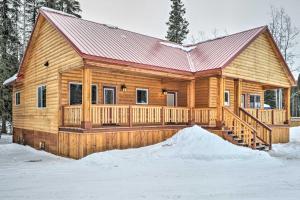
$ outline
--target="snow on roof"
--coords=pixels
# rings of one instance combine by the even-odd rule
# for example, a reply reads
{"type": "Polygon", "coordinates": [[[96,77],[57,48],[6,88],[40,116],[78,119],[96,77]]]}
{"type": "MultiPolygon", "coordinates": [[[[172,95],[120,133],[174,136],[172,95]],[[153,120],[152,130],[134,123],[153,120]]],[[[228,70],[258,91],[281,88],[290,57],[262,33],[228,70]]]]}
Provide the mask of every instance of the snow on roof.
{"type": "Polygon", "coordinates": [[[188,52],[196,48],[198,46],[186,46],[174,43],[164,42],[160,42],[160,44],[168,46],[173,48],[177,48],[182,50],[186,52],[188,52]]]}
{"type": "Polygon", "coordinates": [[[3,85],[8,85],[13,82],[16,81],[17,77],[17,73],[15,74],[14,75],[3,82],[3,85]]]}

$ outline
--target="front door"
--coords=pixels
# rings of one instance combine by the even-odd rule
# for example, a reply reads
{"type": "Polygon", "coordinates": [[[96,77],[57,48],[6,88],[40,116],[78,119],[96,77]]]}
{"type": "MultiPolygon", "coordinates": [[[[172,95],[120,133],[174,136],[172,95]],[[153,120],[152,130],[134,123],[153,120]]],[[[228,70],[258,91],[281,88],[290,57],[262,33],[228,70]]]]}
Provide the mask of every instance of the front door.
{"type": "Polygon", "coordinates": [[[176,93],[174,92],[168,92],[167,95],[167,106],[175,107],[176,105],[176,93]]]}
{"type": "Polygon", "coordinates": [[[110,87],[104,86],[103,89],[104,104],[116,104],[116,88],[114,87],[110,87]]]}

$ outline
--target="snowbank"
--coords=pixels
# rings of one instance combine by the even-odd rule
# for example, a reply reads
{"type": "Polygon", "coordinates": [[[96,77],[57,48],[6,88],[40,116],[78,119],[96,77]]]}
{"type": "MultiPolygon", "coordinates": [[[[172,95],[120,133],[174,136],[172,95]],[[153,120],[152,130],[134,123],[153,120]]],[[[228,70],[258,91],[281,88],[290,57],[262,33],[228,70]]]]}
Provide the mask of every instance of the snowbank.
{"type": "Polygon", "coordinates": [[[184,129],[180,131],[175,135],[171,138],[160,144],[156,146],[152,149],[155,155],[173,158],[195,159],[206,160],[213,160],[234,159],[242,159],[259,156],[269,156],[264,152],[254,151],[250,148],[242,147],[234,145],[229,142],[224,140],[218,136],[198,126],[192,126],[194,127],[184,129]]]}
{"type": "Polygon", "coordinates": [[[155,159],[159,158],[170,159],[184,159],[207,160],[241,159],[258,158],[262,158],[271,157],[266,152],[256,151],[249,148],[236,146],[230,143],[198,126],[192,126],[194,127],[184,129],[180,131],[172,137],[165,141],[154,145],[137,149],[121,150],[116,150],[93,154],[81,160],[97,163],[104,163],[107,161],[112,161],[119,163],[123,160],[138,160],[140,161],[146,157],[155,159]]]}
{"type": "Polygon", "coordinates": [[[277,144],[273,145],[272,152],[271,150],[270,155],[277,157],[280,157],[288,159],[300,159],[300,127],[294,127],[290,128],[290,142],[286,144],[277,144]]]}

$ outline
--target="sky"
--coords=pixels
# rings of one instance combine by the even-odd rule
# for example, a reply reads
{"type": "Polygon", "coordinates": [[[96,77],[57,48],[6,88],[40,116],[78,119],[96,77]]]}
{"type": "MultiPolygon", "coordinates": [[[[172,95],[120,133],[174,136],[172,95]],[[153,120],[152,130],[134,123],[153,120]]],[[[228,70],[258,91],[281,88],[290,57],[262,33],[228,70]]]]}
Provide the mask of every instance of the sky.
{"type": "MultiPolygon", "coordinates": [[[[207,37],[212,36],[215,29],[218,30],[218,35],[230,34],[260,26],[269,24],[270,18],[270,10],[271,6],[279,7],[283,7],[290,16],[294,25],[300,29],[300,0],[183,0],[186,10],[186,17],[189,22],[189,28],[190,32],[185,42],[189,44],[192,40],[192,36],[197,39],[201,39],[200,32],[204,32],[207,37]]],[[[81,15],[85,19],[91,20],[96,22],[114,25],[120,28],[164,39],[166,35],[167,29],[166,23],[168,20],[170,9],[170,0],[79,0],[82,11],[81,15]]],[[[295,65],[300,66],[300,36],[298,37],[299,44],[295,49],[297,56],[295,65]]]]}

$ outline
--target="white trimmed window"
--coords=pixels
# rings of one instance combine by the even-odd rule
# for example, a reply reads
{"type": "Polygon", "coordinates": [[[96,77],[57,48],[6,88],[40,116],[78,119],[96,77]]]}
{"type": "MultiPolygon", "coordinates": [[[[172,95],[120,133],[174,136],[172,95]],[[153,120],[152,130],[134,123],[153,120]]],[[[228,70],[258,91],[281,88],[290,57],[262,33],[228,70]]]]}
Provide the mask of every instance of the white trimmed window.
{"type": "Polygon", "coordinates": [[[37,97],[37,104],[38,108],[46,108],[46,86],[44,85],[42,85],[38,87],[37,94],[38,92],[37,97]]]}
{"type": "Polygon", "coordinates": [[[225,106],[229,106],[230,104],[230,92],[229,91],[225,91],[224,94],[224,104],[225,106]]]}
{"type": "Polygon", "coordinates": [[[148,89],[138,88],[136,90],[136,104],[148,104],[148,89]]]}
{"type": "Polygon", "coordinates": [[[20,92],[15,92],[15,105],[20,105],[20,99],[21,97],[20,94],[21,96],[20,92]]]}

